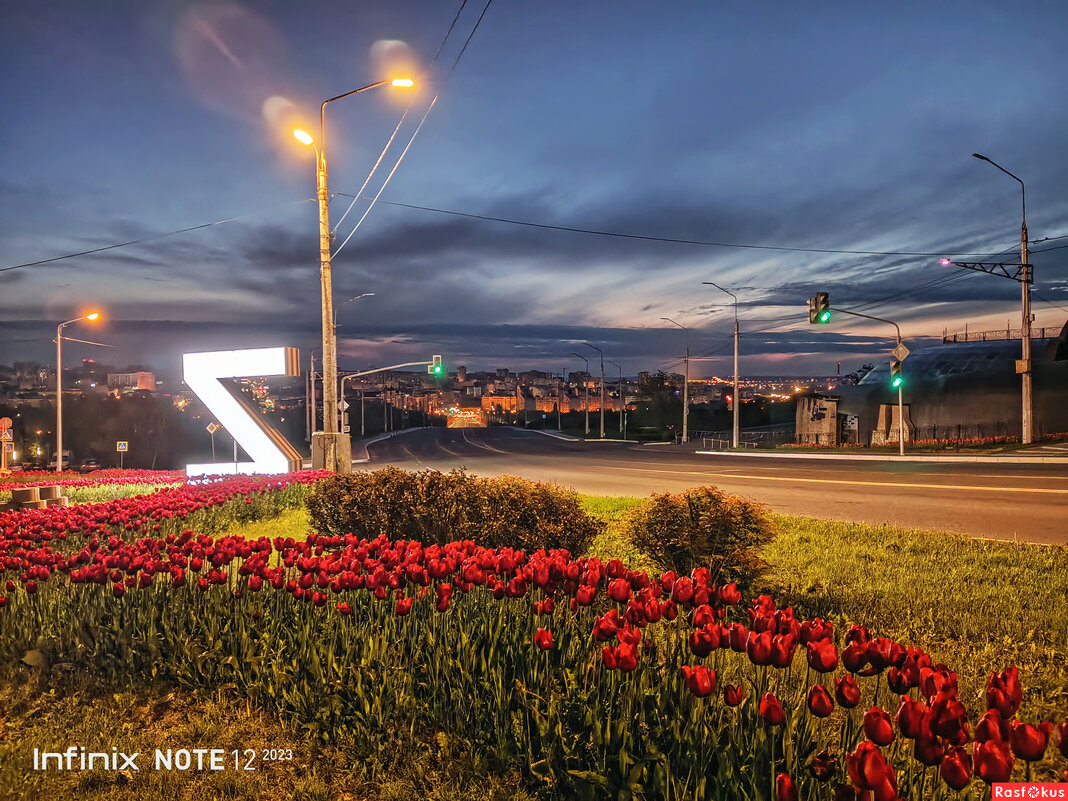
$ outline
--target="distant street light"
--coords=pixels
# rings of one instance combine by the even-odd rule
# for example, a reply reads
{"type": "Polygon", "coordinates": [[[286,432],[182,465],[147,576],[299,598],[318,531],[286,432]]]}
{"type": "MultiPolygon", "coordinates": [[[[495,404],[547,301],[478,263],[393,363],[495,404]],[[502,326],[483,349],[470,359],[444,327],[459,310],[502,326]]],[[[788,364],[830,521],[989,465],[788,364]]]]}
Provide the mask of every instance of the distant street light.
{"type": "Polygon", "coordinates": [[[589,377],[588,368],[588,359],[580,354],[572,351],[572,355],[584,361],[585,365],[585,377],[584,381],[585,387],[585,433],[588,438],[590,432],[589,421],[589,410],[588,406],[589,400],[589,392],[588,381],[589,377]]]}
{"type": "Polygon", "coordinates": [[[1028,260],[1028,236],[1026,222],[1026,202],[1024,181],[984,155],[973,153],[973,157],[991,164],[1001,171],[1020,183],[1022,207],[1021,242],[1020,250],[1021,254],[1022,320],[1021,337],[1022,350],[1021,361],[1017,368],[1022,377],[1022,444],[1031,444],[1033,440],[1033,424],[1032,411],[1033,407],[1031,357],[1031,327],[1032,317],[1030,309],[1030,288],[1032,280],[1028,260]]]}
{"type": "Polygon", "coordinates": [[[62,331],[65,326],[82,320],[95,321],[100,318],[100,314],[94,311],[85,315],[58,324],[56,341],[57,347],[57,379],[56,402],[56,473],[61,472],[63,463],[62,424],[62,331]]]}
{"type": "Polygon", "coordinates": [[[410,79],[399,79],[379,81],[323,101],[321,105],[319,144],[315,145],[313,137],[304,130],[294,130],[293,134],[301,143],[314,147],[316,156],[317,194],[318,201],[321,275],[321,319],[322,323],[324,432],[313,432],[313,465],[334,472],[349,472],[352,463],[340,464],[338,457],[338,447],[341,442],[347,442],[347,435],[338,433],[337,394],[337,358],[332,296],[331,239],[329,219],[325,133],[325,108],[328,103],[388,84],[397,87],[411,87],[415,83],[410,79]],[[319,436],[319,447],[316,447],[315,436],[319,436]]]}
{"type": "Polygon", "coordinates": [[[600,355],[600,438],[605,438],[605,395],[604,372],[604,361],[603,350],[586,342],[585,345],[597,351],[600,355]]]}
{"type": "Polygon", "coordinates": [[[616,366],[619,371],[619,385],[618,389],[619,397],[619,431],[621,436],[623,436],[623,411],[624,401],[622,375],[622,369],[621,364],[613,362],[609,359],[608,363],[614,366],[616,366]]]}
{"type": "Polygon", "coordinates": [[[739,345],[738,300],[735,294],[711,281],[705,281],[704,284],[711,285],[731,296],[734,300],[734,370],[733,393],[733,421],[732,448],[739,448],[739,415],[740,403],[738,379],[739,381],[738,365],[739,345]]]}
{"type": "Polygon", "coordinates": [[[670,318],[662,317],[661,319],[672,323],[686,332],[686,344],[685,367],[683,401],[683,422],[682,443],[688,443],[688,396],[689,362],[688,328],[670,318]]]}

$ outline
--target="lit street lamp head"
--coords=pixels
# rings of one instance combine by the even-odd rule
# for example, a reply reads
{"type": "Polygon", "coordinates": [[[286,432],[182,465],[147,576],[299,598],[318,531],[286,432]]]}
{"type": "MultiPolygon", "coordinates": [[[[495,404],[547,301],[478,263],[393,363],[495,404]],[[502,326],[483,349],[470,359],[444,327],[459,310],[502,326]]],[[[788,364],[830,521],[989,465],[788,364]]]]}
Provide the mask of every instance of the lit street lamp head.
{"type": "Polygon", "coordinates": [[[85,319],[89,321],[97,321],[100,317],[100,313],[95,311],[85,315],[85,319]]]}
{"type": "Polygon", "coordinates": [[[311,145],[314,141],[313,137],[302,129],[295,129],[292,134],[297,140],[306,145],[311,145]]]}
{"type": "Polygon", "coordinates": [[[392,87],[407,88],[414,87],[415,83],[413,79],[407,78],[396,78],[391,81],[392,87]]]}

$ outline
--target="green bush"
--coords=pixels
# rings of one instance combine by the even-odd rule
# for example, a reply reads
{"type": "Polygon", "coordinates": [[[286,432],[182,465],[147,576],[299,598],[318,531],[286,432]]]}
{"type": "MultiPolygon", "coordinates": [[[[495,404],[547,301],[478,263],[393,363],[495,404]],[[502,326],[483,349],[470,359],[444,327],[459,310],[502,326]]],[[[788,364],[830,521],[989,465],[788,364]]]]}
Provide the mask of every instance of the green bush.
{"type": "Polygon", "coordinates": [[[776,535],[775,527],[763,506],[738,496],[726,496],[714,486],[690,488],[681,494],[654,494],[649,500],[626,513],[623,520],[624,532],[638,548],[651,555],[664,566],[682,575],[697,567],[709,567],[717,583],[735,581],[746,587],[767,565],[759,556],[759,549],[776,535]]]}
{"type": "Polygon", "coordinates": [[[529,481],[511,476],[481,479],[458,470],[447,473],[430,470],[411,473],[390,466],[380,470],[333,476],[320,482],[306,500],[313,529],[331,535],[350,533],[370,539],[384,533],[392,539],[412,539],[427,543],[469,539],[485,547],[564,548],[576,556],[585,553],[605,524],[586,513],[576,492],[549,483],[529,481]]]}

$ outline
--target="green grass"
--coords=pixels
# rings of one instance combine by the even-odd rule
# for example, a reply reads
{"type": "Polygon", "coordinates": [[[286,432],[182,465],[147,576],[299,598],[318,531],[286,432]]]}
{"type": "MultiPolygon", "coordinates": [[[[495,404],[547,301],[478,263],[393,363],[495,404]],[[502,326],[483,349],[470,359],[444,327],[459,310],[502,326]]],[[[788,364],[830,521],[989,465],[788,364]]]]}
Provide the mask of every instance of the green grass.
{"type": "MultiPolygon", "coordinates": [[[[166,486],[174,486],[174,484],[135,483],[137,484],[105,484],[94,486],[70,486],[62,488],[62,494],[67,496],[71,504],[90,503],[100,503],[116,499],[148,494],[156,491],[166,486]]],[[[5,502],[11,500],[11,490],[0,490],[0,502],[5,502]]]]}

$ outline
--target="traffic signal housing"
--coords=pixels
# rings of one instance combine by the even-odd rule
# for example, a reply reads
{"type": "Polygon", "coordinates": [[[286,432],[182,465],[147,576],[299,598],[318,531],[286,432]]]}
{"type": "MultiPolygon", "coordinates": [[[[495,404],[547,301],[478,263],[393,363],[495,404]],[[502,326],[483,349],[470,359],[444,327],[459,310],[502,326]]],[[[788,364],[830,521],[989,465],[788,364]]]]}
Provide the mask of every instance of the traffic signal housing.
{"type": "Polygon", "coordinates": [[[428,366],[428,373],[435,376],[442,376],[444,373],[444,368],[442,362],[442,355],[433,355],[432,360],[432,364],[428,366]]]}
{"type": "Polygon", "coordinates": [[[809,300],[809,315],[810,323],[815,324],[825,324],[829,322],[831,318],[831,311],[829,301],[829,294],[825,292],[819,292],[815,296],[809,300]]]}
{"type": "Polygon", "coordinates": [[[893,358],[890,362],[890,384],[891,388],[897,389],[901,387],[903,383],[902,366],[902,361],[893,358]]]}

